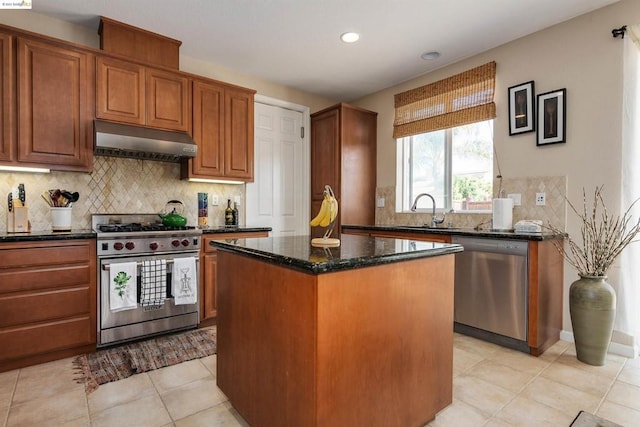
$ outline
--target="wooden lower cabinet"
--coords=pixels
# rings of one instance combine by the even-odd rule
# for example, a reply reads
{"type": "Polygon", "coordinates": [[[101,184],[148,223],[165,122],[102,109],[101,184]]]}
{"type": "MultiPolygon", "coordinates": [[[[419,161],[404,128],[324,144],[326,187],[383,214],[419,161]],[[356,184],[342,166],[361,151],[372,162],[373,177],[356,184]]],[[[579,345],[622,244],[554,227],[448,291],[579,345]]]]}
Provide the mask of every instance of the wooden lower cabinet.
{"type": "Polygon", "coordinates": [[[25,242],[0,244],[0,372],[96,350],[96,284],[97,280],[95,240],[70,240],[64,241],[25,242]]]}
{"type": "Polygon", "coordinates": [[[217,316],[217,294],[216,290],[217,272],[217,250],[208,243],[214,240],[231,240],[244,238],[263,237],[268,237],[268,231],[259,231],[257,232],[240,232],[218,233],[203,236],[200,264],[200,318],[201,326],[208,326],[214,324],[217,316]]]}

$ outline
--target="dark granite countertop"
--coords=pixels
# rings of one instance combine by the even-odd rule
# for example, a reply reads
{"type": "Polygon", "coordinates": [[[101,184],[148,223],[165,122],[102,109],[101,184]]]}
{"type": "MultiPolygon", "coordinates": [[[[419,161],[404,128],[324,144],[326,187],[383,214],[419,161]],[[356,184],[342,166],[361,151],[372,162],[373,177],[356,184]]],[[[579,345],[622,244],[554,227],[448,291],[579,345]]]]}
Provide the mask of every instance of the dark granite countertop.
{"type": "Polygon", "coordinates": [[[420,226],[392,225],[342,225],[342,230],[348,233],[348,230],[373,231],[402,232],[408,232],[420,234],[440,234],[464,236],[511,239],[520,240],[539,241],[557,239],[561,239],[567,235],[548,232],[536,233],[519,233],[512,231],[490,230],[475,230],[471,228],[435,228],[420,226]]]}
{"type": "Polygon", "coordinates": [[[96,234],[93,230],[87,229],[79,229],[66,232],[42,231],[34,231],[27,233],[0,233],[0,243],[18,242],[43,241],[85,239],[92,239],[96,238],[96,234]]]}
{"type": "Polygon", "coordinates": [[[463,250],[462,246],[455,244],[447,244],[401,239],[359,236],[343,234],[340,239],[341,243],[339,247],[322,248],[311,246],[311,236],[295,236],[239,239],[231,241],[214,240],[209,243],[219,250],[225,250],[246,255],[267,262],[313,274],[318,274],[385,264],[415,259],[456,253],[463,250]]]}
{"type": "Polygon", "coordinates": [[[202,229],[203,234],[209,234],[232,233],[260,232],[268,231],[269,233],[273,229],[269,227],[260,227],[226,226],[210,226],[210,227],[202,229]]]}

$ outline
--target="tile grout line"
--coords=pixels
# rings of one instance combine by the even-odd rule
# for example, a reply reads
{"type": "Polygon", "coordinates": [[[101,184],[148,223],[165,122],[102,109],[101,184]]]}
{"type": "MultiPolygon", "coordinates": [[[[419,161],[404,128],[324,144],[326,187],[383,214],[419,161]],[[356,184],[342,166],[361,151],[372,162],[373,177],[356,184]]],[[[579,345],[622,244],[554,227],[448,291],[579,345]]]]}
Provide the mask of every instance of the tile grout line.
{"type": "MultiPolygon", "coordinates": [[[[560,355],[558,355],[555,359],[547,363],[547,366],[546,366],[538,372],[523,386],[520,389],[517,393],[515,393],[514,397],[511,399],[490,417],[483,425],[485,425],[492,420],[503,421],[496,416],[512,402],[518,398],[525,389],[537,379],[541,376],[542,373],[546,370],[554,363],[559,359],[560,355]]],[[[549,406],[545,404],[540,402],[536,402],[546,406],[549,406]]],[[[564,353],[564,351],[561,353],[560,354],[564,353]]]]}
{"type": "MultiPolygon", "coordinates": [[[[618,380],[619,377],[627,363],[628,363],[629,359],[625,359],[625,360],[621,367],[618,371],[615,377],[611,382],[609,386],[601,399],[594,412],[594,414],[597,414],[600,409],[607,398],[611,390],[618,380]]],[[[621,406],[627,407],[628,406],[624,405],[618,404],[621,406]]],[[[620,381],[623,382],[625,381],[620,381]]],[[[630,408],[633,409],[635,408],[630,408]]]]}
{"type": "Polygon", "coordinates": [[[6,415],[4,421],[3,426],[7,427],[8,426],[8,422],[12,407],[13,407],[13,402],[18,383],[22,369],[19,369],[14,382],[13,385],[9,402],[9,406],[8,406],[6,415]]]}

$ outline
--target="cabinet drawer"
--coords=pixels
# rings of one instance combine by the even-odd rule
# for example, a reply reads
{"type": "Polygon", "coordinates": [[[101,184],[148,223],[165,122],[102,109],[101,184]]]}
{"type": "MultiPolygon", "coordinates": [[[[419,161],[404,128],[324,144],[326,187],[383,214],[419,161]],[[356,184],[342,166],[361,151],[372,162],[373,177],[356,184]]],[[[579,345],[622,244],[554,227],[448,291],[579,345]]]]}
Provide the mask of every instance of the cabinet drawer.
{"type": "Polygon", "coordinates": [[[89,265],[80,265],[76,266],[46,267],[21,271],[0,271],[0,296],[4,293],[13,292],[35,290],[40,290],[77,285],[82,284],[87,284],[92,282],[91,274],[92,270],[89,265]]]}
{"type": "Polygon", "coordinates": [[[34,293],[19,295],[13,295],[0,297],[0,328],[11,326],[55,319],[59,319],[82,315],[88,315],[90,311],[90,297],[88,287],[34,293]]]}
{"type": "Polygon", "coordinates": [[[88,245],[84,244],[83,245],[65,246],[51,246],[29,247],[16,248],[8,247],[4,250],[0,250],[0,268],[33,267],[49,265],[57,265],[75,263],[89,263],[90,259],[90,249],[88,245]]]}
{"type": "Polygon", "coordinates": [[[0,330],[0,347],[2,351],[1,359],[6,360],[46,353],[51,351],[88,345],[95,343],[96,330],[91,327],[92,322],[88,316],[38,325],[28,326],[12,329],[0,330]]]}

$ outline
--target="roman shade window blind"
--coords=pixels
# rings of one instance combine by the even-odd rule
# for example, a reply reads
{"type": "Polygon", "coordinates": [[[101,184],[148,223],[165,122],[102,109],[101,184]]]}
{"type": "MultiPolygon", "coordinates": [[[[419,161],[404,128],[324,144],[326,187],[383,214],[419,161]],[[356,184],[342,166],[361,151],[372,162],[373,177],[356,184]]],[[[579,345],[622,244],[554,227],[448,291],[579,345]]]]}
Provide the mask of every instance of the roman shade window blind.
{"type": "Polygon", "coordinates": [[[398,138],[454,127],[495,118],[495,105],[494,100],[496,63],[493,61],[433,83],[406,91],[395,95],[395,115],[393,137],[398,138]]]}

